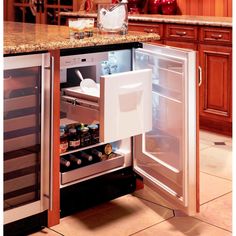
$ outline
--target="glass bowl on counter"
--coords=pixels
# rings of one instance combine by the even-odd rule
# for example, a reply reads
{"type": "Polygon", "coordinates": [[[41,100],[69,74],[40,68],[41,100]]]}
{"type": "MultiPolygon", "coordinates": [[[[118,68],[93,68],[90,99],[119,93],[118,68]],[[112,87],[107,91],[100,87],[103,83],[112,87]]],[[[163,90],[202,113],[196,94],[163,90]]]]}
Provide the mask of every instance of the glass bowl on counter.
{"type": "Polygon", "coordinates": [[[128,13],[127,2],[123,1],[117,4],[99,4],[98,7],[97,26],[100,32],[117,33],[125,34],[127,33],[128,25],[128,13]]]}

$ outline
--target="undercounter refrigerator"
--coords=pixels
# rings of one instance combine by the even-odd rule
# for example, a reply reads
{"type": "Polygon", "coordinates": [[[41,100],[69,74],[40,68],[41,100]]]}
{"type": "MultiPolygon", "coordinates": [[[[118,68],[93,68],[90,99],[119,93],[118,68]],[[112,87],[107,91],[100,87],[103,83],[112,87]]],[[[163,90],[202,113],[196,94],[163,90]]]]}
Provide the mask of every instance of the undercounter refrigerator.
{"type": "Polygon", "coordinates": [[[4,191],[4,231],[11,235],[24,234],[29,227],[33,229],[47,224],[47,210],[50,206],[50,180],[51,144],[50,140],[51,126],[51,80],[52,74],[51,61],[48,53],[43,54],[23,55],[4,57],[4,112],[3,116],[4,122],[4,169],[3,183],[4,191]],[[19,228],[13,223],[24,219],[23,226],[19,228]]]}
{"type": "MultiPolygon", "coordinates": [[[[197,89],[196,76],[196,55],[194,51],[138,43],[133,46],[114,47],[113,46],[90,50],[62,50],[60,62],[61,85],[60,132],[60,161],[61,165],[60,176],[61,214],[69,212],[69,208],[73,209],[82,202],[84,204],[91,196],[91,201],[95,201],[94,196],[100,197],[100,193],[104,190],[106,197],[115,192],[116,178],[121,182],[125,177],[123,170],[128,169],[137,176],[142,179],[144,183],[166,198],[180,210],[189,214],[194,214],[197,209],[198,194],[197,189],[197,126],[196,93],[197,89]],[[85,187],[87,182],[88,192],[82,200],[77,200],[83,195],[84,191],[79,191],[85,187]],[[113,173],[121,173],[121,177],[114,177],[113,173]],[[109,188],[105,191],[106,181],[110,183],[109,188]]],[[[131,192],[135,190],[134,183],[125,181],[131,192]]],[[[117,192],[117,196],[122,194],[117,192]]]]}

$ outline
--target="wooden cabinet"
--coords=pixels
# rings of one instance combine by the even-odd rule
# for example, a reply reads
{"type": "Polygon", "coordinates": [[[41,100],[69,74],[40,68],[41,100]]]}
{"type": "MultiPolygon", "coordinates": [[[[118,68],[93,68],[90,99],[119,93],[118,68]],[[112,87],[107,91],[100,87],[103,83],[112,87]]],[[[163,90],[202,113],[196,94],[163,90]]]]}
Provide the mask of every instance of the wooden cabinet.
{"type": "Polygon", "coordinates": [[[232,28],[212,27],[201,27],[199,34],[199,63],[202,69],[202,82],[200,88],[200,128],[218,132],[219,133],[228,135],[232,135],[232,28]]]}
{"type": "MultiPolygon", "coordinates": [[[[159,33],[161,37],[160,43],[170,46],[196,50],[198,53],[198,59],[201,71],[201,77],[202,79],[200,89],[199,113],[200,117],[200,128],[226,135],[232,135],[232,28],[216,27],[202,26],[192,25],[160,23],[132,22],[128,29],[144,32],[152,32],[159,33]]],[[[158,43],[158,41],[150,43],[158,43]]]]}
{"type": "Polygon", "coordinates": [[[149,42],[152,44],[162,44],[163,42],[163,24],[153,23],[143,23],[129,22],[129,27],[128,25],[130,31],[136,31],[148,33],[156,33],[160,35],[160,40],[156,41],[149,42]]]}
{"type": "Polygon", "coordinates": [[[45,1],[38,0],[32,1],[34,0],[8,0],[10,1],[5,0],[4,4],[6,4],[7,8],[4,13],[4,20],[20,22],[35,23],[42,23],[47,24],[62,25],[66,24],[66,18],[59,15],[61,11],[65,12],[66,11],[73,11],[76,5],[73,0],[43,0],[45,1]]]}
{"type": "Polygon", "coordinates": [[[197,50],[197,46],[198,30],[197,26],[188,25],[176,24],[166,24],[164,34],[165,32],[165,37],[164,44],[168,45],[168,46],[184,48],[190,49],[197,50]]]}
{"type": "Polygon", "coordinates": [[[209,44],[213,44],[218,45],[218,44],[227,45],[227,43],[230,47],[232,43],[232,29],[230,28],[212,27],[201,27],[200,30],[200,41],[203,43],[209,44]]]}
{"type": "Polygon", "coordinates": [[[230,47],[210,45],[204,45],[202,43],[199,47],[199,62],[202,69],[202,82],[200,88],[200,126],[201,128],[221,133],[223,134],[232,135],[232,48],[230,47]]]}
{"type": "Polygon", "coordinates": [[[165,25],[165,38],[173,40],[190,41],[196,41],[197,39],[198,34],[198,30],[197,26],[190,26],[175,24],[169,24],[165,25]]]}

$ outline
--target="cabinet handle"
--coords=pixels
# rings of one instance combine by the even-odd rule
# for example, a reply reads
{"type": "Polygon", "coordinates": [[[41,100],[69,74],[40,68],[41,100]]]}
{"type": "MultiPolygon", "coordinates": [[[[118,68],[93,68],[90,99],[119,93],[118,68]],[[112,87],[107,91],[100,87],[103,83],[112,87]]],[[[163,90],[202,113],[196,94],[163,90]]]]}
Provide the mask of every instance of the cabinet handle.
{"type": "Polygon", "coordinates": [[[155,31],[153,29],[146,28],[145,27],[144,32],[150,33],[153,33],[155,31]]]}
{"type": "Polygon", "coordinates": [[[53,150],[54,150],[53,146],[54,142],[53,143],[54,134],[53,136],[54,129],[53,125],[54,123],[53,118],[54,120],[54,111],[53,113],[54,107],[54,58],[52,55],[51,60],[51,76],[50,80],[51,84],[50,88],[51,92],[50,103],[51,108],[50,121],[50,158],[50,177],[49,182],[50,186],[49,193],[50,198],[49,199],[49,210],[52,211],[53,207],[53,170],[53,150]]]}
{"type": "Polygon", "coordinates": [[[198,66],[199,72],[199,84],[198,82],[199,88],[201,86],[202,82],[202,70],[201,66],[198,66]]]}
{"type": "Polygon", "coordinates": [[[220,34],[211,34],[211,37],[215,39],[221,39],[222,37],[222,35],[220,34]]]}
{"type": "Polygon", "coordinates": [[[183,36],[184,36],[188,34],[184,31],[176,31],[176,35],[183,36]]]}

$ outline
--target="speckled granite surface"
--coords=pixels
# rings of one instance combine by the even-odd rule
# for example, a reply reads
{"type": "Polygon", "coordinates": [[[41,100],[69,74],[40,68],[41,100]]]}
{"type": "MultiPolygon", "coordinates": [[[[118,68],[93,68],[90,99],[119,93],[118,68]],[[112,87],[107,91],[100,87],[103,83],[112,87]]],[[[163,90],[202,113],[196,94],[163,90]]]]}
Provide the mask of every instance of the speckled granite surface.
{"type": "MultiPolygon", "coordinates": [[[[130,21],[137,21],[150,22],[167,23],[188,24],[198,25],[209,26],[231,27],[232,27],[232,18],[230,17],[222,17],[202,16],[178,15],[168,15],[148,14],[136,14],[138,15],[133,14],[128,17],[130,21]]],[[[95,17],[98,15],[95,13],[75,12],[61,12],[60,15],[70,17],[95,17]]]]}
{"type": "Polygon", "coordinates": [[[123,36],[116,34],[102,35],[94,31],[94,36],[89,38],[81,39],[69,39],[69,28],[65,26],[58,26],[39,24],[29,24],[14,22],[4,22],[4,46],[3,50],[4,54],[8,54],[23,53],[40,51],[58,49],[73,48],[104,45],[113,44],[135,42],[143,42],[153,40],[158,40],[160,39],[159,35],[150,33],[129,32],[128,34],[123,36]]]}

